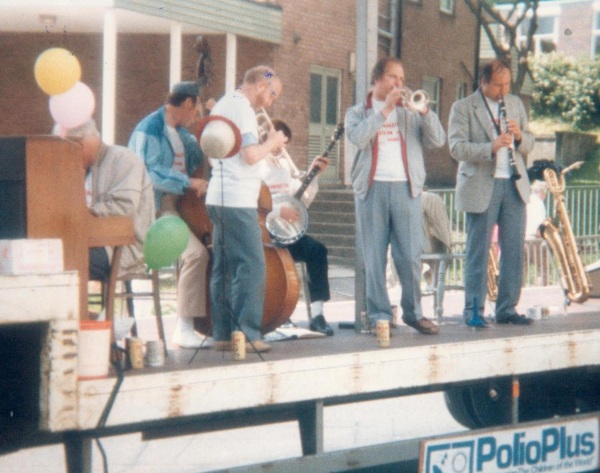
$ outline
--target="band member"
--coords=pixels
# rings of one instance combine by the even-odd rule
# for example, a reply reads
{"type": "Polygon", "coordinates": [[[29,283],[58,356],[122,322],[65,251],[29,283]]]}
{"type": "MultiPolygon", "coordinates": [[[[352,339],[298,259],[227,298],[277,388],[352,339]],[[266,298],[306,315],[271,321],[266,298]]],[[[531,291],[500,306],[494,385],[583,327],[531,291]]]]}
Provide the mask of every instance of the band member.
{"type": "Polygon", "coordinates": [[[358,230],[361,237],[366,273],[366,289],[368,317],[373,327],[378,319],[392,321],[392,310],[387,292],[385,275],[387,248],[391,243],[391,252],[402,288],[401,306],[403,313],[402,318],[405,323],[423,334],[438,334],[438,326],[422,316],[420,284],[421,278],[422,226],[421,194],[425,178],[425,170],[422,149],[440,147],[445,143],[445,133],[437,115],[426,107],[418,113],[398,104],[404,93],[404,71],[401,61],[389,56],[378,61],[372,71],[371,82],[374,86],[365,101],[349,109],[346,115],[346,136],[358,149],[353,159],[351,171],[352,184],[356,195],[355,199],[358,230]]]}
{"type": "MultiPolygon", "coordinates": [[[[58,125],[54,126],[53,134],[77,142],[82,146],[83,166],[86,172],[85,185],[86,203],[91,213],[99,217],[114,216],[128,216],[132,218],[134,226],[135,243],[123,248],[120,261],[120,273],[144,271],[143,256],[143,244],[147,231],[154,219],[154,198],[151,181],[143,164],[135,154],[125,147],[114,145],[107,145],[102,142],[94,120],[90,119],[79,127],[67,129],[58,125]]],[[[93,280],[107,280],[110,274],[112,251],[109,247],[89,248],[89,278],[93,280]]]]}
{"type": "Polygon", "coordinates": [[[212,325],[217,350],[231,350],[231,331],[241,329],[252,344],[247,344],[247,351],[267,352],[271,347],[262,341],[260,331],[262,322],[265,290],[265,262],[260,227],[258,221],[257,204],[261,183],[259,162],[275,149],[283,147],[285,137],[281,131],[270,130],[264,141],[259,144],[258,125],[255,110],[268,107],[280,96],[282,85],[274,70],[266,66],[256,66],[246,72],[241,86],[233,92],[222,97],[213,108],[211,114],[224,117],[232,121],[238,128],[242,137],[241,150],[233,157],[221,160],[211,159],[212,173],[206,200],[208,213],[213,225],[213,265],[210,285],[212,325]]]}
{"type": "MultiPolygon", "coordinates": [[[[199,89],[195,82],[182,82],[175,85],[167,98],[166,104],[143,119],[134,129],[129,142],[129,148],[143,159],[154,186],[156,208],[159,216],[176,213],[175,206],[176,197],[182,194],[188,189],[193,189],[199,197],[205,193],[208,185],[207,181],[189,177],[202,162],[203,155],[194,136],[190,134],[186,128],[192,126],[197,120],[200,108],[199,89]]],[[[177,291],[177,309],[178,319],[173,338],[174,344],[184,348],[210,347],[212,340],[206,340],[194,330],[193,317],[206,317],[206,274],[209,257],[208,252],[201,242],[190,232],[188,245],[181,257],[177,291]]]]}
{"type": "MultiPolygon", "coordinates": [[[[310,330],[333,336],[333,330],[326,321],[323,314],[323,303],[330,299],[330,292],[328,278],[327,248],[320,242],[305,234],[298,241],[286,246],[295,261],[301,261],[306,263],[308,275],[308,282],[311,304],[312,319],[309,326],[310,330]]],[[[278,156],[270,156],[261,162],[261,177],[272,194],[282,193],[292,195],[302,186],[302,180],[293,177],[289,163],[281,151],[278,156]]],[[[300,216],[294,208],[286,205],[273,209],[274,214],[291,223],[297,222],[300,216]]],[[[302,203],[308,208],[318,192],[318,177],[315,177],[304,193],[302,203]]],[[[286,147],[292,139],[292,131],[283,121],[273,120],[274,128],[283,132],[286,138],[286,147]]],[[[327,158],[319,156],[313,160],[309,172],[316,166],[319,170],[317,176],[325,171],[330,162],[327,158]]]]}
{"type": "Polygon", "coordinates": [[[496,323],[528,325],[531,320],[517,313],[515,308],[520,298],[522,282],[526,215],[526,205],[529,199],[530,187],[525,166],[525,158],[534,146],[534,137],[529,131],[527,114],[520,98],[509,94],[511,79],[510,65],[501,60],[495,60],[482,67],[480,87],[476,92],[454,104],[449,118],[449,143],[451,156],[459,162],[456,190],[456,209],[467,212],[467,239],[465,281],[465,305],[463,313],[466,323],[470,320],[476,309],[482,316],[487,289],[487,269],[490,241],[494,225],[498,224],[501,255],[497,302],[495,307],[496,323]],[[502,132],[503,123],[499,123],[499,106],[502,97],[506,105],[507,115],[507,132],[502,132]],[[514,142],[513,165],[511,168],[510,150],[514,142]],[[478,307],[473,306],[476,298],[478,307]]]}

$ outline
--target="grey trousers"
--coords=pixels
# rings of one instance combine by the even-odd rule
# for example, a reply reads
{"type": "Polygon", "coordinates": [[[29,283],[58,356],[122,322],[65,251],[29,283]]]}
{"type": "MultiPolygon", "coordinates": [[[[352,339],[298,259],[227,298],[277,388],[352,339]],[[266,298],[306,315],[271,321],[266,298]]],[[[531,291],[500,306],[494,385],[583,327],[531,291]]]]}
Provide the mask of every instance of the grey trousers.
{"type": "Polygon", "coordinates": [[[258,222],[257,210],[252,208],[237,208],[214,206],[207,206],[209,216],[213,224],[213,264],[210,284],[211,304],[211,316],[213,331],[213,336],[216,341],[228,341],[231,337],[231,331],[242,329],[249,341],[260,340],[263,314],[266,272],[261,229],[258,222]]]}
{"type": "Polygon", "coordinates": [[[422,319],[420,280],[421,281],[422,228],[422,214],[420,197],[413,199],[410,195],[408,182],[385,182],[375,181],[364,199],[355,198],[358,230],[361,237],[366,273],[366,290],[368,315],[371,322],[392,319],[392,311],[386,287],[386,260],[388,247],[391,243],[391,254],[402,287],[401,306],[404,319],[411,321],[422,319]]]}
{"type": "Polygon", "coordinates": [[[479,314],[483,315],[484,306],[487,293],[487,268],[490,244],[493,227],[497,222],[499,229],[500,261],[500,273],[498,285],[498,296],[495,310],[496,314],[514,314],[521,295],[524,258],[524,238],[526,222],[526,205],[521,199],[513,182],[508,179],[495,179],[490,205],[484,213],[467,213],[467,242],[465,276],[465,304],[463,315],[467,321],[472,317],[474,304],[472,300],[477,299],[479,314]]]}

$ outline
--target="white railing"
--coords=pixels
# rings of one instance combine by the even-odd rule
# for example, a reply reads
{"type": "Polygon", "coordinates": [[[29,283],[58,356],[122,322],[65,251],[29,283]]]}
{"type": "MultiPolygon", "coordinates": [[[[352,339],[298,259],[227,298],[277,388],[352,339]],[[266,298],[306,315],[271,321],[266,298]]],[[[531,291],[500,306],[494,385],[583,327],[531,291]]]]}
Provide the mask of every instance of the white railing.
{"type": "MultiPolygon", "coordinates": [[[[565,200],[573,230],[584,265],[597,261],[600,257],[600,236],[599,232],[600,218],[600,186],[575,186],[567,188],[565,195],[565,200]]],[[[529,286],[559,285],[559,276],[553,260],[549,255],[549,249],[542,239],[535,239],[526,241],[525,250],[524,285],[529,286]]],[[[436,189],[430,191],[440,195],[444,201],[450,221],[453,244],[452,252],[456,254],[464,254],[466,249],[466,213],[455,209],[455,189],[436,189]]],[[[464,281],[464,260],[456,259],[448,267],[446,274],[446,285],[462,285],[464,281]]],[[[546,199],[545,204],[549,215],[553,215],[553,196],[549,193],[546,199]]]]}

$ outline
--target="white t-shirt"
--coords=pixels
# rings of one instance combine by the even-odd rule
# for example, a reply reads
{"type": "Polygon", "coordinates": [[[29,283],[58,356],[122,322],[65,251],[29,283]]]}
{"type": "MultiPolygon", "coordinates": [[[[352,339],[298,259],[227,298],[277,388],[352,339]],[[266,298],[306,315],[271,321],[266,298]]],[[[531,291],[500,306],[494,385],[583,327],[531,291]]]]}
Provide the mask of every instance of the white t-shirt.
{"type": "MultiPolygon", "coordinates": [[[[375,181],[406,181],[407,178],[402,157],[401,134],[398,122],[398,115],[394,109],[388,116],[382,127],[378,132],[378,153],[377,166],[374,177],[375,181]]],[[[379,112],[385,107],[385,102],[373,99],[373,108],[375,113],[379,112]]]]}
{"type": "MultiPolygon", "coordinates": [[[[267,186],[271,194],[286,194],[290,195],[295,194],[302,184],[301,179],[293,178],[288,161],[284,158],[267,158],[260,161],[261,173],[261,179],[267,186]]],[[[318,177],[315,177],[303,194],[301,200],[308,209],[318,191],[318,177]]],[[[280,209],[276,205],[273,209],[273,216],[280,216],[280,209]]]]}
{"type": "MultiPolygon", "coordinates": [[[[207,205],[243,208],[257,208],[257,203],[260,191],[261,180],[259,163],[252,165],[247,164],[243,159],[240,151],[235,156],[220,160],[211,158],[209,161],[213,169],[208,188],[206,201],[207,205]]],[[[225,117],[233,122],[238,128],[242,136],[242,147],[258,143],[258,126],[255,113],[248,99],[239,89],[225,96],[213,107],[211,114],[225,117]]]]}
{"type": "Polygon", "coordinates": [[[526,208],[526,215],[527,215],[525,236],[527,240],[537,238],[536,234],[538,229],[541,224],[547,217],[544,201],[535,193],[531,193],[530,200],[526,208]]]}
{"type": "MultiPolygon", "coordinates": [[[[509,179],[511,176],[509,161],[509,152],[507,147],[502,147],[496,153],[496,165],[494,177],[501,179],[509,179]]],[[[495,122],[498,123],[499,109],[499,102],[494,101],[486,97],[489,108],[492,112],[495,122]]],[[[494,123],[492,124],[494,131],[494,137],[498,137],[497,129],[494,123]]]]}
{"type": "Polygon", "coordinates": [[[182,141],[177,131],[174,127],[167,125],[168,132],[171,143],[174,153],[174,159],[172,167],[173,170],[181,172],[187,175],[186,170],[185,153],[185,149],[182,141]]]}

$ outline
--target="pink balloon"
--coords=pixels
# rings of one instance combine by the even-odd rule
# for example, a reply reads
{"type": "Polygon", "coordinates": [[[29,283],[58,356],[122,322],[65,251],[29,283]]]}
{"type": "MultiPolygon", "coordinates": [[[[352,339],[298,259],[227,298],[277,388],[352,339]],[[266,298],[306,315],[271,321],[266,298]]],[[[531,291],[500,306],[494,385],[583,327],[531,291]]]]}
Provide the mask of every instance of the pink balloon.
{"type": "Polygon", "coordinates": [[[95,101],[94,94],[88,86],[81,82],[76,82],[74,86],[66,92],[56,95],[50,96],[49,103],[50,112],[55,122],[66,128],[73,128],[81,125],[91,118],[95,108],[95,101]]]}

